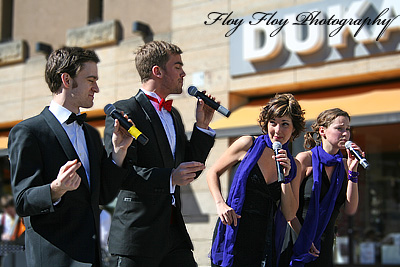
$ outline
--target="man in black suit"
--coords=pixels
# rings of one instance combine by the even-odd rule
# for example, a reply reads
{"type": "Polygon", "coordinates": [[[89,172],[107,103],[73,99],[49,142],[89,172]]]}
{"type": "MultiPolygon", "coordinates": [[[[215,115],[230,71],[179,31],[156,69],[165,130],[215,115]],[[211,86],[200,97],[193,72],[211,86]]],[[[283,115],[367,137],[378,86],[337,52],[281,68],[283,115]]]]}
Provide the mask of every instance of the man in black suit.
{"type": "Polygon", "coordinates": [[[19,123],[10,132],[8,145],[11,170],[11,182],[17,213],[24,218],[26,229],[26,254],[28,266],[42,267],[47,266],[100,266],[99,222],[100,218],[99,204],[108,203],[117,195],[119,188],[128,171],[122,167],[127,150],[133,139],[128,132],[120,127],[117,120],[112,127],[112,152],[108,157],[98,131],[85,122],[78,115],[81,108],[89,108],[93,106],[94,95],[100,91],[97,85],[98,76],[97,65],[99,60],[94,51],[77,48],[70,48],[66,47],[55,51],[50,55],[46,65],[45,77],[53,96],[50,106],[45,108],[40,114],[19,123]]]}
{"type": "MultiPolygon", "coordinates": [[[[185,74],[181,57],[182,50],[175,45],[161,41],[154,41],[144,45],[138,49],[135,60],[136,66],[142,81],[142,86],[137,95],[129,99],[116,102],[115,107],[129,116],[138,128],[149,140],[145,146],[134,140],[128,151],[127,157],[131,160],[133,168],[129,176],[125,181],[119,194],[111,226],[109,238],[109,252],[116,255],[117,261],[116,265],[120,267],[125,266],[135,267],[140,266],[152,267],[159,266],[173,266],[186,267],[197,266],[192,253],[193,246],[185,226],[181,211],[180,186],[187,185],[195,179],[204,168],[204,163],[214,143],[215,132],[208,127],[215,111],[204,104],[202,100],[198,100],[196,112],[196,122],[189,142],[186,136],[183,123],[179,113],[165,98],[171,94],[181,94],[185,74]]],[[[111,149],[111,142],[112,120],[108,115],[106,119],[105,138],[106,149],[111,149]]]]}

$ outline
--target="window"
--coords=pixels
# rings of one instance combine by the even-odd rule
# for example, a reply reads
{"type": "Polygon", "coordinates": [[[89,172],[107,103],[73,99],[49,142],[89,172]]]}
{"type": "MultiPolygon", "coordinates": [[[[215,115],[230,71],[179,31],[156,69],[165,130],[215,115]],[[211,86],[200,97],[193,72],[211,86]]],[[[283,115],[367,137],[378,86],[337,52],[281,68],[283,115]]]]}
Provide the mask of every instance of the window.
{"type": "Polygon", "coordinates": [[[88,13],[89,11],[88,18],[88,24],[89,24],[101,21],[103,20],[103,0],[89,0],[89,4],[88,13]]]}
{"type": "Polygon", "coordinates": [[[0,42],[6,42],[12,40],[12,31],[13,11],[13,0],[0,0],[1,7],[0,8],[1,13],[0,16],[0,42]]]}
{"type": "Polygon", "coordinates": [[[336,251],[336,263],[351,263],[349,257],[350,251],[353,254],[352,263],[363,264],[400,264],[400,153],[400,140],[398,137],[400,130],[400,124],[387,124],[385,125],[377,125],[354,127],[352,130],[352,140],[359,145],[366,153],[366,157],[370,164],[370,168],[366,171],[359,167],[360,174],[359,183],[359,197],[360,201],[357,213],[352,217],[348,217],[342,214],[338,221],[338,233],[336,251]],[[353,244],[352,248],[349,247],[349,242],[353,244]],[[340,247],[349,249],[341,249],[340,247]]]}

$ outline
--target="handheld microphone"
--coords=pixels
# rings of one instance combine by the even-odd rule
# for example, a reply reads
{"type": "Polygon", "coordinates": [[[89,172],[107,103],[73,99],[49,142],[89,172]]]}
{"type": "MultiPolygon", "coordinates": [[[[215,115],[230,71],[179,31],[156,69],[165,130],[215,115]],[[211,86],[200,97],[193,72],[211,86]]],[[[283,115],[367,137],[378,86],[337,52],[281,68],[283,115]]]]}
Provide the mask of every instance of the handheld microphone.
{"type": "MultiPolygon", "coordinates": [[[[282,167],[279,162],[275,158],[276,163],[278,179],[278,182],[281,183],[285,181],[283,168],[282,167]]],[[[282,148],[282,144],[278,141],[277,141],[272,144],[272,148],[274,152],[275,156],[279,154],[279,150],[282,148]]]]}
{"type": "Polygon", "coordinates": [[[369,167],[369,163],[368,162],[359,152],[354,149],[351,145],[354,142],[350,141],[347,141],[345,144],[345,148],[350,150],[351,154],[353,154],[364,168],[367,169],[369,167]]]}
{"type": "Polygon", "coordinates": [[[148,138],[143,134],[134,126],[119,112],[116,109],[113,104],[107,104],[104,108],[104,112],[108,115],[115,119],[118,119],[122,127],[126,129],[140,144],[145,145],[147,144],[148,140],[148,138]]]}
{"type": "Polygon", "coordinates": [[[205,102],[205,104],[209,106],[223,115],[227,117],[229,117],[231,113],[230,111],[216,102],[212,99],[207,96],[202,92],[198,91],[198,90],[195,86],[191,86],[188,88],[188,92],[190,96],[191,95],[195,97],[200,98],[205,102]]]}

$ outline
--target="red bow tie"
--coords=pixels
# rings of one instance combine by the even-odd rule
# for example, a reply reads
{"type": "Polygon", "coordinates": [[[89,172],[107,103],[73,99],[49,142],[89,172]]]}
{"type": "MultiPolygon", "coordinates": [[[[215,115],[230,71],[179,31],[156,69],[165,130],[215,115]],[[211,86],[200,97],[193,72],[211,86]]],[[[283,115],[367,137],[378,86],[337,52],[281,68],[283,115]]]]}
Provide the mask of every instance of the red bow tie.
{"type": "Polygon", "coordinates": [[[160,112],[163,107],[169,112],[170,112],[172,108],[172,104],[173,100],[167,100],[167,101],[163,98],[162,97],[161,101],[157,101],[159,100],[151,96],[147,95],[148,99],[159,104],[159,111],[160,109],[160,112]]]}

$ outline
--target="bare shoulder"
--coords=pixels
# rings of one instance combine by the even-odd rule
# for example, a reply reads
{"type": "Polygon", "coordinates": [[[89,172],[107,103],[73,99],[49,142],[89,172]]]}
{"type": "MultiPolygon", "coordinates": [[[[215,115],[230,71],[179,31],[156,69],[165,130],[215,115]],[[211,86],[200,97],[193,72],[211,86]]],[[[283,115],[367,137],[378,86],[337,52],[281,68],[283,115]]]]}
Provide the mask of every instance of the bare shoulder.
{"type": "Polygon", "coordinates": [[[234,142],[235,147],[239,150],[243,150],[247,151],[253,144],[253,140],[254,140],[252,136],[243,136],[239,138],[234,142]]]}
{"type": "Polygon", "coordinates": [[[294,158],[294,163],[295,161],[296,165],[298,168],[302,166],[301,165],[300,161],[296,158],[294,158]]]}
{"type": "Polygon", "coordinates": [[[303,151],[305,152],[301,152],[296,155],[296,158],[304,168],[305,167],[311,166],[312,162],[312,152],[310,151],[303,151]]]}
{"type": "Polygon", "coordinates": [[[243,159],[247,152],[251,146],[253,141],[251,136],[242,136],[233,142],[233,144],[229,146],[229,148],[223,152],[223,153],[218,159],[216,162],[211,168],[216,169],[220,171],[225,171],[228,167],[232,166],[237,162],[243,159]]]}
{"type": "Polygon", "coordinates": [[[228,150],[230,154],[235,155],[234,157],[238,160],[241,160],[245,155],[252,145],[253,143],[253,137],[251,136],[243,136],[239,138],[229,147],[229,149],[228,150]]]}

